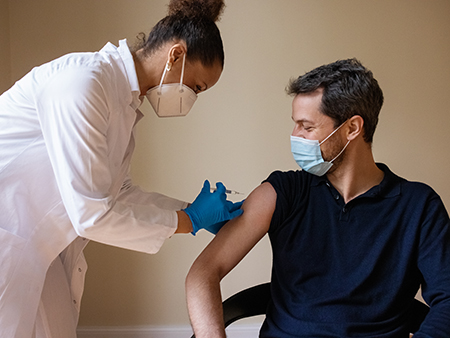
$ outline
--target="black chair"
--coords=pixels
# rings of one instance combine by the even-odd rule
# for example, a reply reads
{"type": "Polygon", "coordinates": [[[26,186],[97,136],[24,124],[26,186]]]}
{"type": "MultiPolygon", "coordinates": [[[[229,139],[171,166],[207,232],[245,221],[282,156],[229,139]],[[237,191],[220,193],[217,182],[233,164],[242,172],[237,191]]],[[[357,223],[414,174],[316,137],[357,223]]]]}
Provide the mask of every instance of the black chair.
{"type": "MultiPolygon", "coordinates": [[[[264,315],[266,312],[267,306],[271,298],[270,289],[270,283],[264,283],[243,290],[231,296],[223,302],[223,314],[225,327],[240,319],[260,315],[264,315]]],[[[415,300],[410,311],[410,315],[408,321],[408,327],[411,333],[415,333],[419,328],[422,322],[429,311],[429,307],[425,304],[417,300],[415,300]]],[[[191,338],[196,338],[193,334],[191,338]]]]}
{"type": "Polygon", "coordinates": [[[245,289],[231,296],[223,302],[223,312],[225,327],[240,319],[265,314],[269,302],[271,298],[270,289],[270,283],[265,283],[245,289]]]}
{"type": "Polygon", "coordinates": [[[419,300],[415,299],[411,307],[409,315],[407,327],[409,328],[410,333],[414,333],[419,330],[420,326],[425,318],[429,312],[429,307],[425,304],[419,300]]]}

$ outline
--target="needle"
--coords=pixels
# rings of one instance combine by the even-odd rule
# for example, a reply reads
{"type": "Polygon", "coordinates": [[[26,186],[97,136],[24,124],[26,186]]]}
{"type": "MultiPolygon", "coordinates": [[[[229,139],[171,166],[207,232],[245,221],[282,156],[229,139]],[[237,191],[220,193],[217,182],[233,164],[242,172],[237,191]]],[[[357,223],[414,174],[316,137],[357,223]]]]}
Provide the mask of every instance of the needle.
{"type": "MultiPolygon", "coordinates": [[[[244,194],[239,192],[238,192],[234,190],[230,190],[228,189],[224,191],[226,192],[224,193],[229,194],[244,194]]],[[[216,188],[212,188],[210,189],[212,193],[213,192],[214,192],[218,189],[216,188]]]]}

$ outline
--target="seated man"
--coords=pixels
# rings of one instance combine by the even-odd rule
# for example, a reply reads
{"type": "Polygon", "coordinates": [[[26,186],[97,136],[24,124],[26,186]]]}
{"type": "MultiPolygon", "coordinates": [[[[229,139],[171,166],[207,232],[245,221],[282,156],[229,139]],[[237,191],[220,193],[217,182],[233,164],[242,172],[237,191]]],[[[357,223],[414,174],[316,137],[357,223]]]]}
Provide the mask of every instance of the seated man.
{"type": "Polygon", "coordinates": [[[271,285],[272,298],[259,337],[409,337],[405,327],[409,309],[420,286],[425,300],[432,308],[414,337],[450,337],[450,226],[449,217],[439,196],[428,185],[408,181],[395,175],[386,165],[374,161],[371,145],[384,96],[372,73],[352,58],[319,67],[291,82],[287,91],[293,96],[292,117],[295,125],[291,138],[292,153],[303,171],[275,172],[249,195],[243,206],[244,214],[225,225],[194,263],[186,279],[187,296],[190,318],[197,338],[225,337],[221,303],[220,281],[249,251],[268,232],[273,253],[271,285]]]}

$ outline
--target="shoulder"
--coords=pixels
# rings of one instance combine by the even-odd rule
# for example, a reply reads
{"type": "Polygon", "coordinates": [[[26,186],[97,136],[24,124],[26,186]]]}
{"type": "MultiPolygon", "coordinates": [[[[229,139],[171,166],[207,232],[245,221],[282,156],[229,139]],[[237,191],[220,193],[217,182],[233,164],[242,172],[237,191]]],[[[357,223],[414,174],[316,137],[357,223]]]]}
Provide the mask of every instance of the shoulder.
{"type": "Polygon", "coordinates": [[[276,171],[272,172],[264,182],[286,182],[299,181],[304,180],[310,178],[311,175],[301,170],[293,170],[289,171],[276,171]]]}
{"type": "Polygon", "coordinates": [[[271,184],[279,196],[280,195],[297,195],[302,192],[309,189],[307,188],[317,183],[324,178],[322,178],[312,175],[304,171],[298,170],[294,171],[273,171],[265,181],[271,184]]]}
{"type": "Polygon", "coordinates": [[[308,201],[312,187],[319,184],[319,183],[326,178],[317,177],[304,171],[297,170],[299,171],[275,171],[263,182],[271,185],[276,195],[276,205],[272,219],[272,230],[275,230],[274,226],[278,226],[279,224],[283,223],[292,212],[297,211],[301,208],[305,207],[305,201],[308,201]]]}
{"type": "Polygon", "coordinates": [[[429,212],[432,209],[445,209],[442,200],[435,190],[429,185],[425,183],[416,181],[411,181],[394,174],[387,166],[378,164],[378,165],[385,173],[385,179],[381,187],[382,193],[387,197],[398,197],[396,204],[400,207],[402,205],[406,208],[412,210],[425,212],[429,212]]]}
{"type": "Polygon", "coordinates": [[[423,182],[415,181],[411,181],[405,178],[399,176],[392,172],[386,165],[382,164],[377,165],[385,172],[386,180],[386,185],[390,187],[399,187],[401,190],[401,194],[409,196],[413,198],[421,196],[433,197],[438,197],[438,195],[433,188],[429,185],[423,182]]]}
{"type": "Polygon", "coordinates": [[[64,98],[65,101],[90,100],[97,98],[114,98],[117,93],[127,93],[127,88],[128,84],[127,79],[114,59],[107,54],[100,52],[93,53],[76,53],[68,54],[60,58],[39,67],[34,72],[34,78],[39,85],[37,92],[37,96],[49,96],[54,100],[59,97],[64,98]]]}
{"type": "Polygon", "coordinates": [[[108,49],[109,44],[101,50],[96,52],[77,52],[64,55],[39,67],[35,67],[35,73],[41,77],[45,77],[49,79],[56,77],[66,78],[76,83],[85,80],[96,80],[101,82],[105,82],[112,80],[112,78],[124,75],[120,68],[120,56],[119,52],[110,47],[108,49]]]}
{"type": "Polygon", "coordinates": [[[433,214],[437,212],[442,213],[447,213],[445,207],[441,198],[438,194],[432,187],[427,184],[420,182],[410,181],[404,180],[401,185],[401,195],[404,200],[411,209],[418,209],[422,210],[425,215],[433,214]]]}

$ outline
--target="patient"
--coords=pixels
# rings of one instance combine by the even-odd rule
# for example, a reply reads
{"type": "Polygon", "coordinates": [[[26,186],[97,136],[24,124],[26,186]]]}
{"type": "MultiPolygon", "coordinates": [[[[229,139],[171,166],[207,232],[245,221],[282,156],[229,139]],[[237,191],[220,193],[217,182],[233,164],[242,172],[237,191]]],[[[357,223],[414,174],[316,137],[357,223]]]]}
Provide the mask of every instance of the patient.
{"type": "Polygon", "coordinates": [[[408,181],[396,175],[384,164],[375,163],[372,152],[372,142],[384,96],[372,73],[354,58],[318,67],[290,83],[287,92],[293,96],[292,117],[295,126],[291,138],[292,154],[303,171],[273,172],[245,201],[243,215],[227,223],[196,260],[186,279],[187,300],[192,325],[197,338],[225,337],[221,303],[220,280],[234,268],[261,238],[268,232],[273,252],[273,264],[271,281],[272,297],[259,337],[409,337],[405,327],[409,309],[420,286],[423,297],[430,307],[430,312],[414,337],[450,337],[450,226],[449,217],[439,196],[427,185],[408,181]]]}

